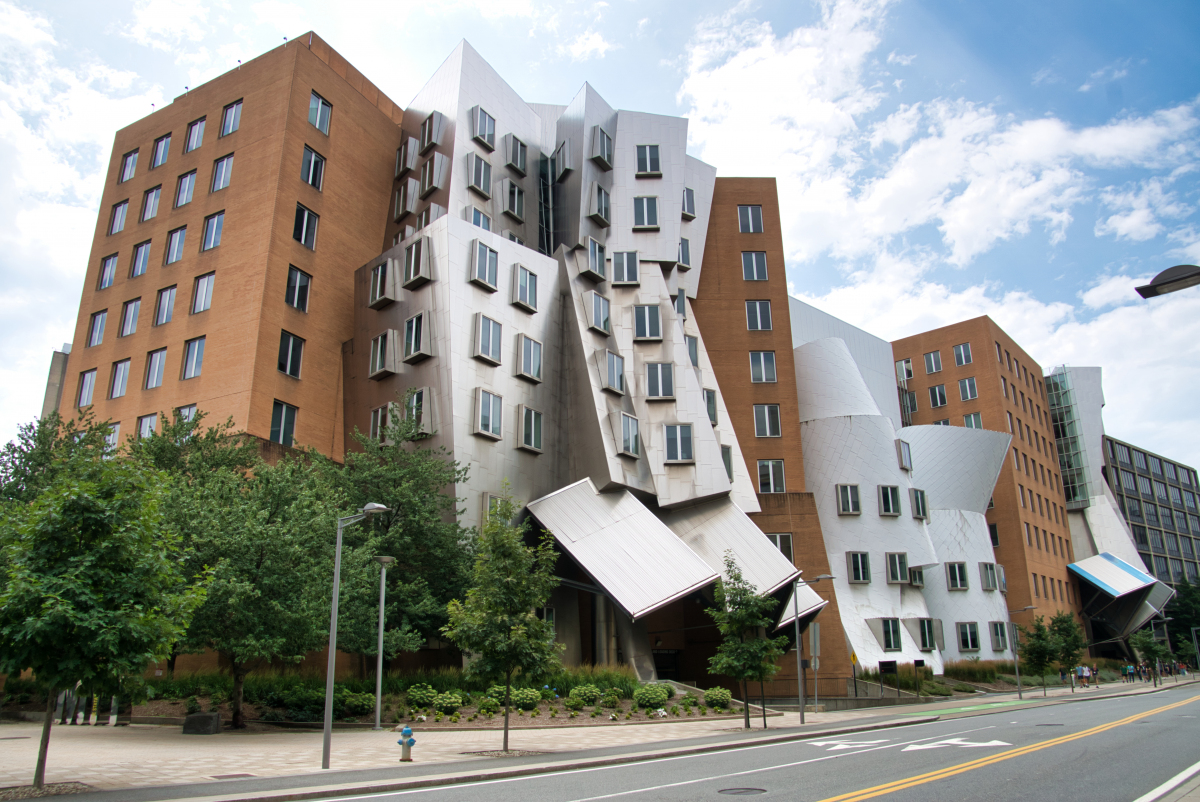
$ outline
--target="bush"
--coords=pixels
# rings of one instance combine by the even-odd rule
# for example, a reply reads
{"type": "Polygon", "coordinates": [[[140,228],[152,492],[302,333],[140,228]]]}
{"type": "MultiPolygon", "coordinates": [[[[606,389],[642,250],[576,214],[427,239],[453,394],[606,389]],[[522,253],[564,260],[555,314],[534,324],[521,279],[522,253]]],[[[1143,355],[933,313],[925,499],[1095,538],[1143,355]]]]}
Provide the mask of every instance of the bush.
{"type": "Polygon", "coordinates": [[[437,694],[432,703],[435,709],[439,712],[449,715],[456,714],[463,704],[460,696],[449,693],[437,694]]]}
{"type": "Polygon", "coordinates": [[[620,688],[622,698],[630,698],[639,685],[636,675],[627,665],[581,666],[563,670],[538,679],[543,683],[549,684],[551,688],[556,688],[559,695],[564,697],[569,695],[574,688],[581,685],[593,685],[599,689],[620,688]]]}
{"type": "Polygon", "coordinates": [[[957,683],[953,686],[953,690],[957,692],[968,693],[974,693],[978,690],[974,686],[962,683],[957,683]]]}
{"type": "Polygon", "coordinates": [[[218,712],[220,705],[227,701],[225,694],[218,692],[211,695],[209,703],[209,712],[218,712]]]}
{"type": "Polygon", "coordinates": [[[420,707],[428,707],[433,704],[438,694],[433,687],[427,684],[418,684],[410,687],[407,691],[407,698],[410,705],[420,707]]]}
{"type": "Polygon", "coordinates": [[[707,706],[725,708],[730,706],[732,699],[732,695],[730,691],[724,688],[719,687],[715,687],[706,690],[704,693],[704,701],[707,706]]]}
{"type": "Polygon", "coordinates": [[[933,696],[951,696],[952,692],[950,688],[938,681],[930,681],[928,682],[923,682],[921,689],[923,693],[933,696]]]}
{"type": "Polygon", "coordinates": [[[478,704],[478,712],[485,714],[495,714],[501,707],[501,703],[489,696],[485,696],[478,704]]]}
{"type": "Polygon", "coordinates": [[[196,696],[191,696],[186,699],[185,706],[186,714],[189,715],[196,714],[202,712],[201,704],[196,696]]]}
{"type": "Polygon", "coordinates": [[[563,705],[568,709],[574,711],[581,711],[586,705],[582,698],[578,696],[569,696],[563,700],[563,705]]]}
{"type": "Polygon", "coordinates": [[[667,691],[665,686],[658,684],[651,684],[643,686],[635,691],[633,697],[634,701],[637,706],[642,708],[657,709],[663,707],[666,703],[668,699],[667,691]]]}
{"type": "Polygon", "coordinates": [[[605,708],[615,708],[620,707],[621,701],[617,696],[609,694],[603,697],[600,702],[600,705],[605,708]]]}
{"type": "Polygon", "coordinates": [[[626,698],[626,696],[622,689],[618,687],[611,687],[604,690],[603,695],[606,696],[613,696],[619,699],[626,698]]]}
{"type": "Polygon", "coordinates": [[[486,692],[487,697],[496,700],[502,707],[506,696],[506,690],[505,686],[494,685],[488,688],[486,692]]]}
{"type": "Polygon", "coordinates": [[[539,692],[540,696],[543,701],[552,701],[557,695],[557,689],[547,685],[542,687],[539,692]]]}
{"type": "Polygon", "coordinates": [[[530,688],[523,688],[519,689],[514,689],[511,693],[511,699],[513,706],[523,711],[532,710],[536,708],[541,700],[541,696],[538,690],[530,688]]]}
{"type": "Polygon", "coordinates": [[[944,675],[947,679],[953,679],[968,682],[995,684],[997,673],[997,665],[992,661],[957,660],[945,662],[944,675]]]}
{"type": "Polygon", "coordinates": [[[570,692],[570,696],[581,699],[587,705],[593,705],[601,698],[602,694],[599,688],[594,685],[588,684],[575,686],[570,692]]]}

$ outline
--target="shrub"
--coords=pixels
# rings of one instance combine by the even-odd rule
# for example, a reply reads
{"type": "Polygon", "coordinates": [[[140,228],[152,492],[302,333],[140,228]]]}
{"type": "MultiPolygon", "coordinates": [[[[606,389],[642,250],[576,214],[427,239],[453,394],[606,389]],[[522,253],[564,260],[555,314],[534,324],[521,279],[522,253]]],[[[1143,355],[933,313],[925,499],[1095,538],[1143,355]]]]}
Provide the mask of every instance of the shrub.
{"type": "Polygon", "coordinates": [[[659,684],[651,684],[643,686],[635,691],[633,696],[635,704],[639,707],[644,708],[656,709],[664,706],[668,698],[666,687],[659,684]]]}
{"type": "Polygon", "coordinates": [[[511,696],[512,704],[520,710],[531,710],[535,708],[541,700],[541,696],[538,690],[530,688],[512,689],[511,696]]]}
{"type": "Polygon", "coordinates": [[[997,670],[996,663],[989,661],[956,660],[946,662],[944,668],[944,676],[948,679],[953,679],[968,682],[987,683],[992,684],[996,682],[997,670]]]}
{"type": "Polygon", "coordinates": [[[978,690],[971,685],[966,684],[962,683],[957,683],[953,686],[953,690],[957,692],[968,693],[974,693],[978,690]]]}
{"type": "Polygon", "coordinates": [[[715,687],[706,690],[704,693],[704,700],[706,705],[713,707],[728,707],[732,700],[732,695],[730,691],[724,688],[719,687],[715,687]]]}
{"type": "Polygon", "coordinates": [[[506,694],[506,690],[505,686],[500,686],[496,685],[488,688],[486,692],[487,697],[493,699],[502,706],[504,702],[506,694]]]}
{"type": "Polygon", "coordinates": [[[457,713],[462,706],[462,698],[451,693],[437,694],[432,703],[434,707],[437,711],[448,715],[457,713]]]}
{"type": "Polygon", "coordinates": [[[568,696],[563,702],[563,706],[573,711],[577,711],[581,710],[586,706],[582,698],[578,696],[568,696]]]}
{"type": "Polygon", "coordinates": [[[676,694],[676,690],[674,686],[668,683],[656,683],[660,686],[666,689],[667,695],[668,700],[674,698],[676,694]]]}
{"type": "Polygon", "coordinates": [[[600,690],[597,686],[589,684],[575,686],[570,692],[570,696],[581,699],[587,705],[593,705],[601,698],[602,694],[600,690]]]}
{"type": "Polygon", "coordinates": [[[626,695],[622,689],[618,687],[611,687],[604,690],[603,695],[606,696],[614,696],[619,699],[626,698],[626,695]]]}
{"type": "Polygon", "coordinates": [[[186,714],[190,715],[202,712],[201,705],[197,697],[193,695],[188,697],[186,700],[185,705],[186,714]]]}
{"type": "Polygon", "coordinates": [[[485,714],[494,714],[500,709],[501,703],[490,696],[486,696],[479,702],[478,711],[485,714]]]}
{"type": "Polygon", "coordinates": [[[418,684],[410,687],[407,691],[407,696],[408,702],[412,705],[422,707],[427,707],[433,704],[438,694],[433,687],[427,684],[418,684]]]}
{"type": "Polygon", "coordinates": [[[280,711],[271,709],[264,712],[262,715],[260,720],[266,722],[280,722],[286,719],[280,711]]]}
{"type": "Polygon", "coordinates": [[[209,706],[209,712],[218,712],[220,705],[226,701],[226,697],[223,693],[217,692],[210,695],[209,706]]]}
{"type": "Polygon", "coordinates": [[[618,696],[612,695],[606,695],[600,700],[600,705],[605,708],[616,708],[620,706],[621,702],[618,696]]]}
{"type": "Polygon", "coordinates": [[[940,682],[934,681],[922,682],[922,692],[934,696],[951,696],[952,692],[950,688],[940,682]]]}
{"type": "Polygon", "coordinates": [[[554,699],[557,695],[557,689],[547,685],[542,687],[539,691],[540,696],[543,701],[549,701],[554,699]]]}

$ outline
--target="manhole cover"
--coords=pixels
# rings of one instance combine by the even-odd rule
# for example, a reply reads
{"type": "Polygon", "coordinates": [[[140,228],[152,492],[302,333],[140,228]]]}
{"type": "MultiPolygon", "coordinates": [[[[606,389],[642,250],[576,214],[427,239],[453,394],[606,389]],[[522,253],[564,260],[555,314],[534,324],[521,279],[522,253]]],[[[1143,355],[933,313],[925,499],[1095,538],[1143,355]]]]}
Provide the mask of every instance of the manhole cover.
{"type": "Polygon", "coordinates": [[[251,778],[257,776],[249,773],[234,773],[236,774],[215,775],[211,775],[213,779],[222,780],[244,778],[251,778]]]}
{"type": "Polygon", "coordinates": [[[767,793],[765,789],[755,788],[731,788],[729,789],[722,789],[718,791],[718,793],[728,795],[755,795],[767,793]]]}

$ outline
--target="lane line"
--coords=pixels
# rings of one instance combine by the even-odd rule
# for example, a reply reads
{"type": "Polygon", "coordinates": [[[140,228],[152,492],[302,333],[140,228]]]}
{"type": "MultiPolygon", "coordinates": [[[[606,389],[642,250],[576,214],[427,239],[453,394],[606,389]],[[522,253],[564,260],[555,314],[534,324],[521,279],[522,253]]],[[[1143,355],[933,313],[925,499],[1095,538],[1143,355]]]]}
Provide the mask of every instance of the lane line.
{"type": "Polygon", "coordinates": [[[1161,785],[1133,801],[1134,802],[1153,802],[1166,794],[1185,782],[1193,776],[1200,772],[1200,761],[1195,764],[1161,785]]]}

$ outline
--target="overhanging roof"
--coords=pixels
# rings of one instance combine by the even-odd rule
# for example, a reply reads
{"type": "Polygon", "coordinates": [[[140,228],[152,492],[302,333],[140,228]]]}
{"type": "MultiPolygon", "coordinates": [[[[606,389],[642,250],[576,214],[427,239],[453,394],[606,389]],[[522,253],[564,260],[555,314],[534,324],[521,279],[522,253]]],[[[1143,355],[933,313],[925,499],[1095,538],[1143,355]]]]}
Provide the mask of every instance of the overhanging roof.
{"type": "Polygon", "coordinates": [[[1116,598],[1135,592],[1156,583],[1155,578],[1106,551],[1097,555],[1068,565],[1070,570],[1110,596],[1116,598]]]}
{"type": "Polygon", "coordinates": [[[1080,593],[1085,614],[1095,623],[1101,623],[1121,639],[1127,637],[1156,615],[1160,614],[1175,594],[1173,590],[1150,575],[1110,553],[1102,553],[1067,566],[1081,581],[1080,593]]]}
{"type": "Polygon", "coordinates": [[[805,625],[828,604],[828,601],[819,597],[812,588],[806,585],[800,585],[798,597],[794,590],[788,594],[787,601],[781,612],[781,617],[775,629],[780,629],[791,624],[797,617],[796,609],[798,606],[798,613],[801,625],[805,625]]]}

